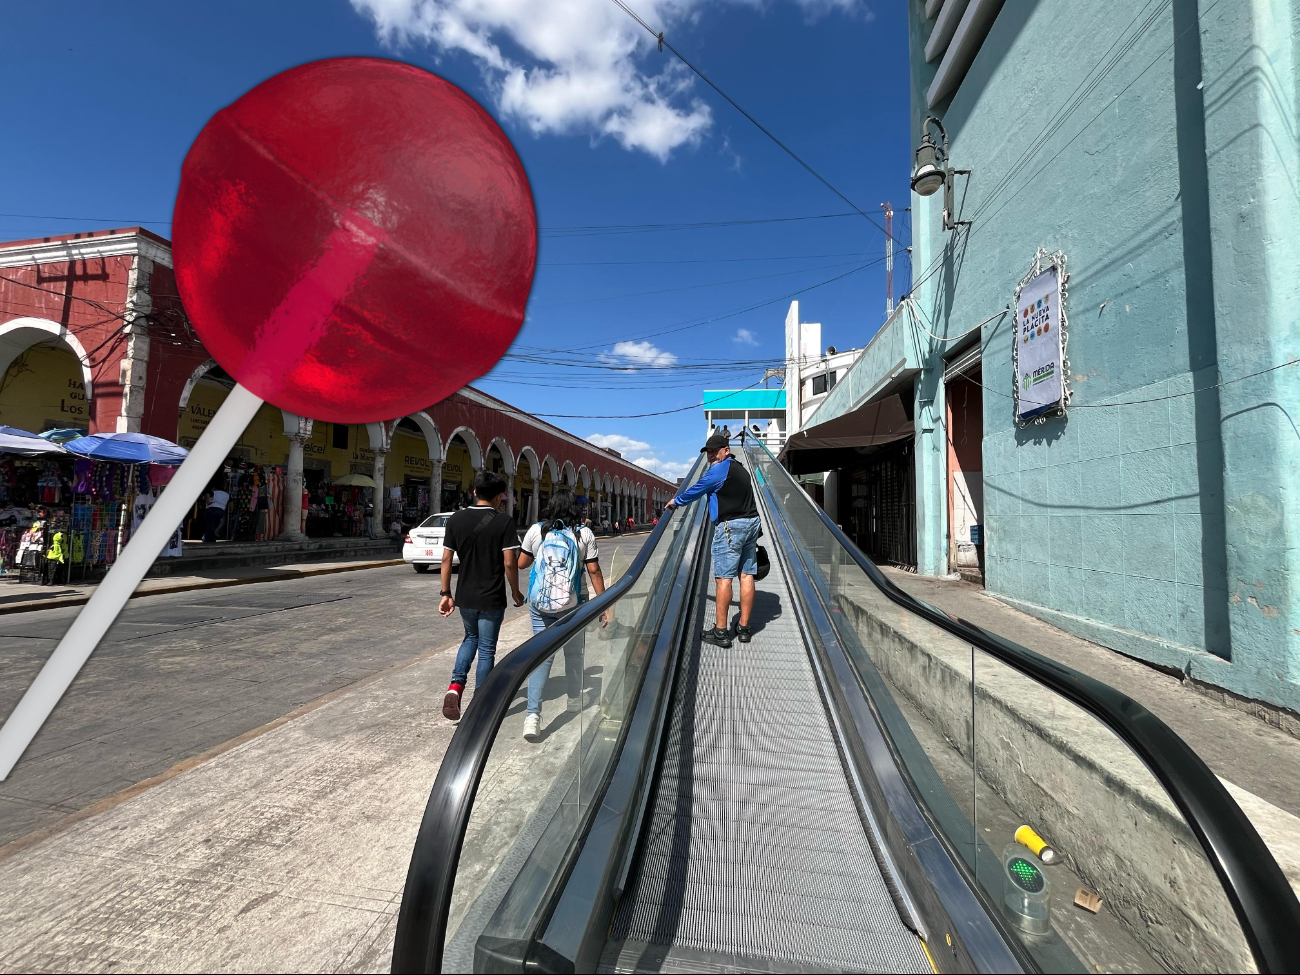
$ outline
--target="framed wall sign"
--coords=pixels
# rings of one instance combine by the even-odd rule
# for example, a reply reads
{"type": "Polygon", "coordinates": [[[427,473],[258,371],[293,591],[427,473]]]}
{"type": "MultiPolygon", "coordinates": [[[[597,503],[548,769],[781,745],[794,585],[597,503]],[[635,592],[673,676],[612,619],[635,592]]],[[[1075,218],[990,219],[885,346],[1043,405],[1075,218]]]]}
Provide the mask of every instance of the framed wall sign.
{"type": "Polygon", "coordinates": [[[1017,287],[1015,299],[1016,327],[1013,333],[1013,359],[1015,416],[1018,426],[1044,422],[1048,417],[1064,415],[1070,396],[1068,376],[1066,296],[1069,276],[1065,270],[1066,255],[1059,251],[1050,255],[1041,247],[1035,254],[1030,268],[1017,287]]]}

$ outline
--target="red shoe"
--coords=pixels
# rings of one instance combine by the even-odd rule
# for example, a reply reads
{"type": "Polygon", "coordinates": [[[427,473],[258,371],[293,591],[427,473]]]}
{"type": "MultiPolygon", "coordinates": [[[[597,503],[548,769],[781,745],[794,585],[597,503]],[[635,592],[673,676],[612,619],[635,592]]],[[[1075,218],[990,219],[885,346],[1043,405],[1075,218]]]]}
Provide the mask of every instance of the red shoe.
{"type": "Polygon", "coordinates": [[[461,717],[460,698],[462,688],[456,685],[451,685],[444,696],[443,713],[446,718],[453,721],[458,721],[461,717]]]}

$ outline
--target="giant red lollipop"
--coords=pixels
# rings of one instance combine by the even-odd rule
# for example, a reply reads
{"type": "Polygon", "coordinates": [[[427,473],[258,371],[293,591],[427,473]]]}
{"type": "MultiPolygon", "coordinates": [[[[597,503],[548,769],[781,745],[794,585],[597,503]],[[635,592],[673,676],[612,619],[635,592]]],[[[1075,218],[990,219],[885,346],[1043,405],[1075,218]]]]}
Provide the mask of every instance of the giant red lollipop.
{"type": "Polygon", "coordinates": [[[175,268],[181,296],[202,342],[219,364],[252,393],[294,414],[343,423],[391,419],[428,407],[492,368],[521,327],[536,260],[536,219],[526,174],[507,136],[476,102],[454,85],[417,67],[373,58],[340,58],[306,64],[270,78],[212,117],[185,157],[173,222],[175,268]]]}
{"type": "Polygon", "coordinates": [[[273,77],[212,117],[184,159],[173,224],[173,264],[186,310],[208,352],[239,382],[0,730],[0,781],[8,774],[264,400],[299,416],[344,423],[390,420],[429,406],[493,367],[520,329],[536,258],[536,221],[527,178],[509,140],[482,108],[455,86],[418,68],[374,58],[345,58],[310,63],[273,77]]]}

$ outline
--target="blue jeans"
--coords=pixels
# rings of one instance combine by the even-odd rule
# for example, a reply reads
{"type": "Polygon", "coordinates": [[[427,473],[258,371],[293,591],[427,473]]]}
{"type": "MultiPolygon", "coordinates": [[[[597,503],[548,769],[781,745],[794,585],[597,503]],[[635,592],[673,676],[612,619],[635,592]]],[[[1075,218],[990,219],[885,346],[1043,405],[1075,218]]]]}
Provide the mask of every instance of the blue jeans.
{"type": "Polygon", "coordinates": [[[506,610],[479,610],[461,607],[460,612],[464,627],[464,638],[456,657],[451,682],[462,686],[466,683],[470,664],[477,651],[476,687],[481,687],[493,667],[499,633],[506,610]]]}
{"type": "MultiPolygon", "coordinates": [[[[585,628],[568,639],[563,647],[568,698],[580,700],[584,681],[585,628]]],[[[551,654],[528,678],[527,713],[540,715],[543,693],[551,671],[555,655],[551,654]]],[[[561,617],[542,614],[530,608],[530,614],[534,634],[540,633],[544,628],[558,621],[561,617]]]]}
{"type": "Polygon", "coordinates": [[[716,526],[712,544],[712,554],[715,578],[734,578],[741,574],[753,576],[757,574],[757,542],[760,531],[759,518],[737,518],[722,522],[716,526]]]}

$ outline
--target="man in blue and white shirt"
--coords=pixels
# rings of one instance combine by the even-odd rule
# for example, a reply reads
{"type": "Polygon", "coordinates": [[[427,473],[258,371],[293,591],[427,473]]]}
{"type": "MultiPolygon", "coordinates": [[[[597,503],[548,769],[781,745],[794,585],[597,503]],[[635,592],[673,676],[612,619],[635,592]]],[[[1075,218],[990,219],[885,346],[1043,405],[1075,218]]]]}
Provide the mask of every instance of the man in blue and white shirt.
{"type": "Polygon", "coordinates": [[[716,586],[716,626],[704,632],[701,640],[728,649],[732,644],[728,618],[733,590],[732,579],[740,577],[740,614],[735,633],[742,644],[752,640],[750,620],[754,599],[757,564],[757,541],[761,532],[751,476],[730,453],[729,438],[722,434],[713,434],[703,449],[711,466],[698,481],[670,501],[667,508],[680,507],[708,494],[710,515],[715,524],[712,553],[716,586]]]}

